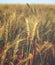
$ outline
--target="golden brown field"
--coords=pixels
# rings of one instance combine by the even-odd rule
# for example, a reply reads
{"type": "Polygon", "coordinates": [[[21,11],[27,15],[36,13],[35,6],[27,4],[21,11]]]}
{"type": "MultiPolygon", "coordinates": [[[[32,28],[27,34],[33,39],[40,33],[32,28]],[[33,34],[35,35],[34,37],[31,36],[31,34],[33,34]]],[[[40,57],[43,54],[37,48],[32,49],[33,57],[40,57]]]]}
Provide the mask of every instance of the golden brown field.
{"type": "Polygon", "coordinates": [[[0,5],[0,65],[55,65],[55,5],[33,5],[35,4],[31,5],[27,4],[26,5],[22,4],[24,5],[18,4],[20,5],[15,4],[17,5],[13,4],[15,5],[9,4],[11,5],[6,4],[8,5],[4,4],[2,5],[1,3],[0,5]]]}

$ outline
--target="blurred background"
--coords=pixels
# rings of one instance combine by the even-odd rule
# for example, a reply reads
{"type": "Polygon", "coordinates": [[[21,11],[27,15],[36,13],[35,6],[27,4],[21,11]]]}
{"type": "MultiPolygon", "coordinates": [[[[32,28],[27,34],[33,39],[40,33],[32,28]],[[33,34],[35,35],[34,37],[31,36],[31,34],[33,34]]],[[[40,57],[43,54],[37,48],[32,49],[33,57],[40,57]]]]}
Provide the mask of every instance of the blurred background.
{"type": "Polygon", "coordinates": [[[9,4],[9,3],[12,4],[12,3],[15,4],[13,3],[18,4],[18,3],[21,4],[25,4],[23,3],[27,4],[25,3],[34,4],[34,3],[37,4],[35,3],[40,4],[55,4],[55,0],[0,0],[0,4],[6,4],[4,3],[9,4]]]}

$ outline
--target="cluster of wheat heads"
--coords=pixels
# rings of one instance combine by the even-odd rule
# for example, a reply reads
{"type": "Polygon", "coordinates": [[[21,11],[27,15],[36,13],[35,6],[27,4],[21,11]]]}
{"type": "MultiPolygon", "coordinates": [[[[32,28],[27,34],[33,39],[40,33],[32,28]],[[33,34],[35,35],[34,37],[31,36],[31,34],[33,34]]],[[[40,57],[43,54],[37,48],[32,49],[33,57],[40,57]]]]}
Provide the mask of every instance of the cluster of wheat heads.
{"type": "Polygon", "coordinates": [[[5,13],[2,11],[0,11],[0,28],[2,31],[2,33],[0,33],[0,52],[1,50],[0,55],[0,65],[51,65],[51,64],[53,60],[53,65],[54,65],[55,53],[54,49],[55,49],[54,45],[55,41],[55,22],[53,22],[54,18],[52,11],[50,13],[50,9],[45,15],[44,17],[43,15],[43,17],[39,15],[39,10],[34,8],[34,7],[31,6],[27,4],[27,7],[30,12],[29,15],[28,13],[26,17],[25,15],[26,13],[24,11],[22,12],[21,13],[19,16],[17,15],[19,10],[15,9],[13,11],[13,8],[10,12],[9,7],[5,12],[5,13]],[[3,18],[4,16],[4,20],[3,18]]]}

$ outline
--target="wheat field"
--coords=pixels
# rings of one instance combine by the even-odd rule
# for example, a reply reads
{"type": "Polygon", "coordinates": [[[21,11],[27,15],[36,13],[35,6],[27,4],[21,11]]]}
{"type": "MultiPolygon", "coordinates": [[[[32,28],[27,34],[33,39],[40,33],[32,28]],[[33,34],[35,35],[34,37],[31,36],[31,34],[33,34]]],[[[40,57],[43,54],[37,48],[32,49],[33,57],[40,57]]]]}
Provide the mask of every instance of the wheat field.
{"type": "Polygon", "coordinates": [[[12,5],[12,4],[7,5],[9,4],[5,4],[1,5],[0,3],[0,65],[55,65],[55,5],[46,5],[30,4],[31,5],[27,4],[16,4],[12,5]]]}

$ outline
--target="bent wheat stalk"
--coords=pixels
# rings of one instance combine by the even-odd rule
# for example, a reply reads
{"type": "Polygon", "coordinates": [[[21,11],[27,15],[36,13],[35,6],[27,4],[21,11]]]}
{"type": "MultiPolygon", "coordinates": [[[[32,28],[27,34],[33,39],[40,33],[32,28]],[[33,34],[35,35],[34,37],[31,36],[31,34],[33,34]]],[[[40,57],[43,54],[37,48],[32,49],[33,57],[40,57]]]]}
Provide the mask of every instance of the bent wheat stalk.
{"type": "MultiPolygon", "coordinates": [[[[17,50],[19,45],[19,41],[17,41],[17,43],[15,45],[14,51],[13,55],[15,55],[18,50],[17,50]]],[[[21,32],[18,36],[18,40],[20,36],[20,35],[26,31],[21,32]]]]}
{"type": "MultiPolygon", "coordinates": [[[[17,41],[17,39],[14,40],[16,41],[13,41],[11,45],[9,43],[9,46],[5,49],[1,58],[2,62],[1,60],[1,65],[4,65],[4,59],[5,61],[7,51],[15,45],[17,41]]],[[[19,39],[18,42],[20,42],[24,40],[26,40],[26,38],[24,39],[19,39]]]]}

